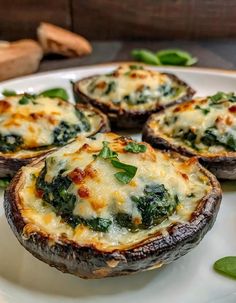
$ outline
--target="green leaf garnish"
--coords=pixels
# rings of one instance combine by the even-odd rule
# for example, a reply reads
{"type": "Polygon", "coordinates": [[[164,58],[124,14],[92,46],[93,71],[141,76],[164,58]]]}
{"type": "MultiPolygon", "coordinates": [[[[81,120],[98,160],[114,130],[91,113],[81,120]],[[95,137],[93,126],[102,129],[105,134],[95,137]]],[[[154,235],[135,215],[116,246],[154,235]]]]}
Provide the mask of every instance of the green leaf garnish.
{"type": "Polygon", "coordinates": [[[2,91],[2,95],[7,96],[5,97],[12,96],[16,96],[17,94],[14,90],[10,90],[6,89],[2,91]]]}
{"type": "Polygon", "coordinates": [[[19,101],[18,103],[22,105],[25,105],[29,103],[30,101],[30,99],[26,96],[24,95],[19,101]]]}
{"type": "Polygon", "coordinates": [[[144,49],[139,49],[141,50],[135,49],[137,50],[133,50],[131,53],[134,58],[135,59],[142,62],[149,64],[156,65],[160,65],[160,62],[156,55],[152,52],[144,49]]]}
{"type": "Polygon", "coordinates": [[[209,105],[214,105],[219,104],[219,101],[226,100],[227,100],[233,103],[236,102],[236,97],[234,93],[233,92],[229,93],[225,93],[220,91],[218,92],[214,95],[207,97],[211,100],[211,104],[209,105]]]}
{"type": "Polygon", "coordinates": [[[197,62],[197,58],[191,56],[188,52],[177,49],[165,49],[167,50],[162,50],[158,52],[157,52],[156,56],[157,56],[159,60],[162,65],[172,65],[185,66],[189,66],[194,64],[197,62]]]}
{"type": "Polygon", "coordinates": [[[62,88],[51,88],[53,89],[49,89],[44,91],[39,94],[40,95],[45,97],[54,98],[59,98],[65,100],[66,102],[69,98],[68,94],[66,90],[62,88]]]}
{"type": "Polygon", "coordinates": [[[197,109],[201,110],[204,115],[207,115],[210,111],[210,109],[209,108],[205,108],[201,107],[198,105],[197,106],[196,104],[195,109],[197,109]]]}
{"type": "Polygon", "coordinates": [[[214,270],[215,270],[220,273],[233,278],[236,278],[236,256],[229,256],[222,258],[216,261],[213,266],[214,270]]]}
{"type": "Polygon", "coordinates": [[[9,177],[4,177],[0,179],[0,189],[5,189],[9,184],[11,180],[11,178],[9,177]]]}
{"type": "Polygon", "coordinates": [[[130,165],[128,165],[117,160],[111,160],[111,164],[116,168],[124,170],[122,171],[124,172],[119,172],[115,174],[116,179],[122,183],[124,184],[128,184],[133,178],[135,175],[137,171],[137,167],[130,165]]]}
{"type": "Polygon", "coordinates": [[[136,49],[131,52],[131,55],[138,61],[139,61],[143,62],[147,64],[158,65],[170,65],[185,66],[189,66],[194,64],[197,62],[197,58],[193,57],[189,52],[183,51],[179,49],[168,49],[159,51],[156,53],[154,53],[148,50],[144,49],[136,49]]]}
{"type": "Polygon", "coordinates": [[[101,142],[103,143],[103,147],[99,154],[97,156],[102,158],[105,159],[110,159],[117,158],[118,154],[110,149],[108,146],[109,142],[105,141],[101,142]]]}
{"type": "Polygon", "coordinates": [[[118,181],[119,181],[124,184],[126,184],[130,182],[135,175],[137,170],[137,167],[131,165],[125,164],[119,161],[117,152],[111,150],[108,145],[110,143],[106,141],[103,141],[103,147],[99,153],[98,155],[94,155],[94,159],[96,159],[98,157],[102,158],[106,160],[111,160],[111,165],[112,163],[113,167],[123,170],[124,171],[119,172],[114,175],[118,181]]]}
{"type": "Polygon", "coordinates": [[[147,148],[146,145],[141,144],[134,142],[130,142],[125,146],[124,150],[129,152],[136,153],[141,153],[145,152],[147,148]]]}

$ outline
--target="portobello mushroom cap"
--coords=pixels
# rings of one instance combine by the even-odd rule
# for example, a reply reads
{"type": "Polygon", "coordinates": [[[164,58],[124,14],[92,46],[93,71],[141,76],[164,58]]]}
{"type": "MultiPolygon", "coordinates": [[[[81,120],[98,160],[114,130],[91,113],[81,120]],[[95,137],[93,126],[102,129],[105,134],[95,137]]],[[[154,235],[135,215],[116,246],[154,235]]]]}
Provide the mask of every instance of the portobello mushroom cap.
{"type": "Polygon", "coordinates": [[[183,155],[198,158],[199,162],[208,169],[219,179],[223,179],[236,180],[236,106],[232,103],[236,102],[236,96],[232,93],[226,94],[219,91],[217,94],[208,97],[191,100],[181,105],[177,105],[165,111],[151,115],[143,128],[143,140],[149,143],[156,148],[178,152],[183,155]]]}
{"type": "Polygon", "coordinates": [[[146,143],[138,143],[130,139],[113,134],[97,134],[93,139],[79,137],[72,143],[49,155],[35,161],[18,172],[5,192],[4,206],[7,220],[20,243],[37,258],[65,273],[70,273],[83,278],[99,278],[131,274],[160,267],[171,262],[184,255],[198,244],[215,221],[221,201],[221,190],[217,179],[194,159],[190,159],[175,153],[165,153],[154,149],[146,143]],[[137,170],[135,176],[129,174],[135,163],[137,170]],[[130,179],[122,178],[127,171],[130,179]]]}
{"type": "Polygon", "coordinates": [[[59,98],[52,98],[40,96],[35,97],[27,94],[23,94],[4,98],[4,100],[0,100],[0,112],[1,116],[0,127],[0,178],[8,176],[13,176],[19,168],[31,162],[42,155],[49,153],[73,140],[78,134],[82,134],[89,136],[96,134],[96,133],[110,130],[108,119],[102,112],[97,109],[81,104],[74,105],[59,98]]]}
{"type": "Polygon", "coordinates": [[[96,75],[81,79],[73,84],[73,90],[77,102],[88,103],[104,112],[108,117],[111,123],[114,128],[123,129],[142,128],[143,124],[152,113],[157,112],[176,103],[181,103],[190,98],[195,94],[195,90],[190,87],[183,81],[173,74],[144,69],[142,64],[134,65],[123,64],[110,74],[100,75],[96,75]]]}

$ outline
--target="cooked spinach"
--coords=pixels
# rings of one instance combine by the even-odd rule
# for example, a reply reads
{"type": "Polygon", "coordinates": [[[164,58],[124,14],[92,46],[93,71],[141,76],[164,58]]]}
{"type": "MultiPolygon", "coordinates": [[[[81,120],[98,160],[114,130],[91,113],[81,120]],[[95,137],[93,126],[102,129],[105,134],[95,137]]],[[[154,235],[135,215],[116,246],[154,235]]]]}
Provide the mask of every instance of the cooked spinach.
{"type": "Polygon", "coordinates": [[[49,204],[55,209],[56,214],[61,216],[64,221],[74,228],[78,225],[81,224],[88,226],[91,229],[95,231],[107,232],[112,222],[108,219],[98,217],[89,219],[85,219],[79,216],[74,215],[73,212],[75,206],[76,200],[76,196],[68,191],[69,188],[72,182],[67,176],[62,176],[63,170],[60,171],[58,176],[53,179],[51,183],[46,182],[45,178],[47,171],[47,166],[46,163],[38,178],[37,177],[36,186],[37,190],[43,193],[42,199],[49,204]]]}
{"type": "Polygon", "coordinates": [[[196,145],[196,140],[197,136],[191,129],[183,130],[182,129],[174,136],[177,138],[181,138],[181,140],[182,140],[188,145],[193,148],[197,150],[198,149],[196,145]]]}
{"type": "Polygon", "coordinates": [[[80,125],[71,124],[65,121],[63,121],[54,129],[53,134],[53,144],[57,146],[61,146],[66,144],[71,139],[77,136],[77,135],[81,130],[79,126],[80,125]]]}
{"type": "Polygon", "coordinates": [[[195,109],[197,109],[201,110],[204,115],[206,115],[210,112],[210,108],[204,108],[198,105],[197,106],[196,104],[195,109]]]}
{"type": "Polygon", "coordinates": [[[76,114],[78,118],[81,122],[83,126],[83,131],[86,131],[87,132],[91,130],[91,126],[89,120],[83,112],[78,109],[76,109],[76,114]]]}
{"type": "Polygon", "coordinates": [[[164,85],[160,85],[158,88],[158,92],[159,91],[161,95],[165,97],[173,95],[176,93],[176,89],[172,86],[169,84],[162,84],[164,85]]]}
{"type": "Polygon", "coordinates": [[[230,150],[235,151],[236,151],[236,137],[232,136],[234,135],[230,133],[226,133],[222,135],[220,135],[215,127],[212,127],[205,130],[204,134],[201,139],[202,143],[208,146],[220,145],[225,147],[230,150]]]}
{"type": "Polygon", "coordinates": [[[22,137],[18,135],[13,134],[5,135],[0,134],[0,152],[6,153],[7,152],[15,152],[24,142],[22,137]]]}
{"type": "Polygon", "coordinates": [[[107,87],[105,91],[104,90],[104,95],[108,95],[112,92],[114,92],[117,86],[117,83],[114,81],[109,82],[107,83],[107,87]]]}
{"type": "MultiPolygon", "coordinates": [[[[145,186],[143,196],[131,196],[131,200],[137,205],[137,207],[141,214],[142,218],[142,223],[137,228],[143,229],[147,229],[155,225],[159,224],[174,212],[179,201],[177,196],[172,197],[168,191],[163,184],[151,184],[145,186]]],[[[128,221],[127,224],[131,224],[128,221]]]]}
{"type": "Polygon", "coordinates": [[[131,231],[132,232],[134,232],[138,230],[138,228],[134,223],[131,215],[124,212],[119,212],[115,214],[114,218],[117,225],[123,228],[125,228],[131,231]]]}

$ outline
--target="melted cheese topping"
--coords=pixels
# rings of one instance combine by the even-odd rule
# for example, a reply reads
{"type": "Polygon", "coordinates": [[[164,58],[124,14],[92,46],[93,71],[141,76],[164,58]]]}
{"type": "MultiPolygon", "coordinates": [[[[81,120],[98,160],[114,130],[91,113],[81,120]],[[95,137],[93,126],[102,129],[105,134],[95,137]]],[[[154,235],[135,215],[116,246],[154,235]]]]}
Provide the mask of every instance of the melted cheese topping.
{"type": "Polygon", "coordinates": [[[218,103],[212,104],[211,97],[207,98],[200,98],[166,109],[162,114],[153,114],[147,123],[147,124],[152,130],[154,136],[158,136],[164,138],[172,144],[179,146],[183,146],[188,150],[196,154],[208,156],[226,155],[235,155],[235,152],[230,151],[227,147],[219,144],[206,145],[202,139],[205,135],[207,130],[213,128],[215,133],[223,138],[225,134],[229,134],[236,139],[236,105],[232,102],[225,100],[219,101],[218,103]],[[182,138],[180,135],[189,130],[196,135],[194,146],[191,146],[191,142],[182,138]]]}
{"type": "Polygon", "coordinates": [[[134,202],[129,198],[133,195],[138,196],[142,194],[146,184],[155,183],[163,184],[172,195],[178,195],[180,202],[175,212],[161,223],[146,230],[140,230],[136,232],[132,232],[125,228],[118,227],[115,223],[110,226],[108,232],[100,232],[94,231],[83,225],[79,225],[74,229],[63,221],[61,217],[56,215],[51,205],[44,203],[35,191],[35,182],[44,165],[41,161],[37,166],[23,168],[23,174],[24,184],[19,192],[21,204],[19,209],[26,223],[24,231],[26,237],[37,230],[49,234],[54,241],[60,241],[61,235],[81,245],[92,245],[98,249],[110,251],[119,248],[127,248],[151,236],[158,231],[166,234],[168,226],[177,222],[188,222],[198,203],[211,189],[208,178],[202,173],[199,166],[194,161],[171,156],[170,154],[155,150],[149,144],[145,153],[134,154],[123,150],[123,139],[116,135],[110,134],[98,134],[94,140],[78,136],[77,140],[47,157],[47,173],[45,178],[49,183],[63,169],[63,175],[69,174],[75,170],[86,171],[86,176],[82,182],[73,182],[69,188],[70,193],[74,193],[77,199],[73,213],[84,218],[94,218],[98,217],[112,220],[114,212],[121,211],[135,216],[136,220],[140,220],[140,215],[134,202]],[[119,153],[119,160],[124,163],[138,167],[135,177],[127,184],[120,183],[114,176],[117,171],[108,161],[98,157],[94,159],[93,155],[98,153],[102,148],[102,141],[108,141],[111,148],[119,153]]]}
{"type": "Polygon", "coordinates": [[[128,110],[149,110],[154,109],[159,105],[166,105],[185,96],[187,89],[187,85],[178,83],[166,74],[155,71],[143,69],[143,66],[126,65],[122,65],[111,74],[101,75],[92,77],[79,81],[79,88],[81,92],[93,99],[95,99],[99,102],[107,104],[114,109],[122,108],[128,110]]]}
{"type": "MultiPolygon", "coordinates": [[[[0,100],[0,133],[2,136],[11,135],[17,135],[22,137],[24,144],[21,146],[19,151],[12,153],[3,153],[4,157],[21,157],[28,156],[32,153],[32,149],[43,147],[47,148],[53,144],[54,137],[53,132],[59,125],[62,121],[74,125],[78,125],[82,133],[89,135],[95,132],[100,127],[101,117],[96,113],[88,109],[81,109],[91,125],[90,131],[84,131],[84,127],[82,122],[76,113],[74,105],[57,98],[51,98],[40,96],[36,97],[33,101],[30,101],[26,104],[22,104],[18,101],[22,98],[22,94],[17,96],[7,97],[3,100],[0,100]]],[[[33,152],[36,154],[41,152],[37,150],[33,152]]]]}

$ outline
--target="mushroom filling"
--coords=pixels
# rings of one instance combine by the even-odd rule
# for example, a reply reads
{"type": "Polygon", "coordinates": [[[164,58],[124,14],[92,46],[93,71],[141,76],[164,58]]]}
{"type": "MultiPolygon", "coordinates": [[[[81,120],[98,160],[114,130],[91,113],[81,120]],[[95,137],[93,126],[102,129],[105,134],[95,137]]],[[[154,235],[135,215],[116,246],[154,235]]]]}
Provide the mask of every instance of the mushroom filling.
{"type": "Polygon", "coordinates": [[[84,110],[83,112],[69,103],[60,99],[25,94],[8,97],[4,100],[0,100],[0,112],[1,116],[0,121],[0,152],[5,153],[10,153],[22,150],[39,150],[42,148],[49,148],[53,146],[60,146],[64,145],[74,138],[80,133],[89,133],[92,129],[93,125],[91,124],[93,117],[91,116],[95,113],[84,110]]]}
{"type": "Polygon", "coordinates": [[[218,93],[205,99],[201,98],[194,100],[182,105],[179,105],[168,111],[160,118],[157,115],[157,121],[159,129],[162,133],[168,137],[171,137],[200,152],[206,150],[212,151],[219,150],[236,151],[236,104],[236,96],[232,93],[228,93],[218,92],[218,93]]]}
{"type": "Polygon", "coordinates": [[[114,212],[111,219],[96,217],[88,219],[78,215],[74,215],[75,204],[77,200],[76,195],[70,192],[70,187],[73,182],[70,175],[64,175],[64,169],[60,170],[58,175],[49,183],[44,180],[47,173],[47,165],[45,165],[38,178],[37,177],[36,188],[38,193],[42,198],[42,199],[53,207],[57,215],[60,215],[64,221],[74,228],[78,225],[84,225],[95,231],[107,232],[111,224],[115,224],[119,226],[127,229],[132,232],[136,232],[140,229],[147,229],[161,223],[164,220],[169,216],[173,214],[179,202],[178,195],[172,196],[168,191],[163,184],[154,184],[146,185],[141,196],[137,196],[133,195],[128,198],[132,201],[132,208],[136,208],[136,211],[141,215],[135,218],[132,215],[125,212],[114,212]]]}
{"type": "Polygon", "coordinates": [[[187,87],[178,83],[172,79],[167,75],[149,70],[144,69],[142,66],[134,65],[125,65],[119,67],[113,72],[108,74],[91,77],[92,78],[85,81],[81,81],[80,88],[82,92],[91,97],[105,103],[110,102],[114,105],[127,107],[131,107],[139,105],[144,105],[151,106],[152,104],[157,102],[161,104],[170,102],[181,97],[186,94],[187,87]]]}

